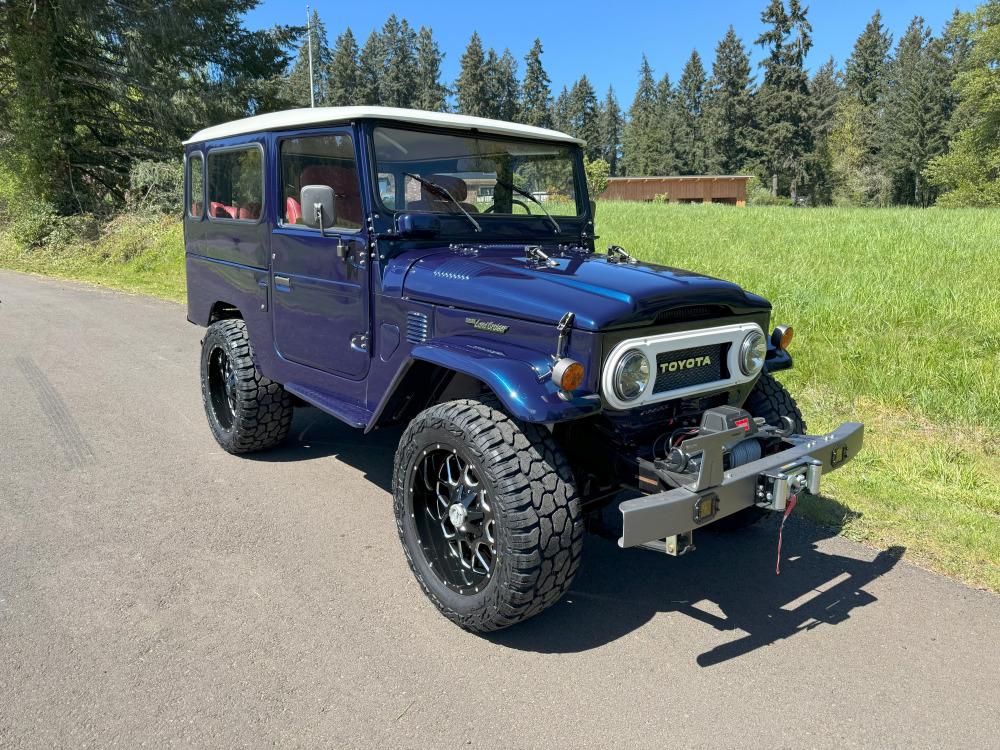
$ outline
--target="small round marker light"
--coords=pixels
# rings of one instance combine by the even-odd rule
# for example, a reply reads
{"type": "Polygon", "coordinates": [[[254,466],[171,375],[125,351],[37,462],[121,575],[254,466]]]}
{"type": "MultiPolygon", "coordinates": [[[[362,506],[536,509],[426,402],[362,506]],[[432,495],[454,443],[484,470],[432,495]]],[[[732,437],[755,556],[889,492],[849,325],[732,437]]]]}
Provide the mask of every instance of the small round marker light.
{"type": "Polygon", "coordinates": [[[585,373],[583,365],[576,361],[569,358],[562,358],[557,361],[553,367],[552,372],[552,380],[562,391],[575,391],[583,384],[585,373]]]}
{"type": "Polygon", "coordinates": [[[785,325],[778,325],[773,331],[771,335],[771,342],[774,347],[780,350],[785,350],[792,341],[794,334],[793,326],[785,325]]]}

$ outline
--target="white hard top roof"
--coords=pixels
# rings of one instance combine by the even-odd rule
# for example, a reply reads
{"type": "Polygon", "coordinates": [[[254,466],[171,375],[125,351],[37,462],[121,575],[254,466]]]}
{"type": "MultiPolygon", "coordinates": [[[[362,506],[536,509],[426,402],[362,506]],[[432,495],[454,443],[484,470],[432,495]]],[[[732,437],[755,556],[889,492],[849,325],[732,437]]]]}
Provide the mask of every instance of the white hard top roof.
{"type": "Polygon", "coordinates": [[[232,121],[200,130],[188,139],[184,144],[194,143],[265,131],[270,131],[346,122],[366,118],[372,118],[464,130],[475,129],[488,133],[561,142],[583,144],[581,140],[557,131],[533,126],[471,116],[400,108],[376,106],[354,106],[350,107],[322,107],[291,109],[232,121]]]}

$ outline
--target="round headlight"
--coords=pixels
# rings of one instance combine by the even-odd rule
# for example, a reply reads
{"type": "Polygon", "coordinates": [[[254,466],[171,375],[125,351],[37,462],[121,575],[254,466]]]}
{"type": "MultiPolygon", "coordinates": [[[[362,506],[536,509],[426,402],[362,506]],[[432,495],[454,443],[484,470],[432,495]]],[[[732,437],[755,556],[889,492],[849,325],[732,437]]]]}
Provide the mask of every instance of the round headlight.
{"type": "Polygon", "coordinates": [[[625,353],[619,361],[615,369],[614,386],[617,396],[624,401],[631,401],[639,397],[645,389],[649,381],[650,375],[650,367],[647,358],[641,351],[633,349],[625,353]]]}
{"type": "Polygon", "coordinates": [[[742,371],[745,375],[754,375],[761,369],[764,363],[767,351],[765,338],[760,331],[753,331],[745,337],[740,350],[740,359],[739,363],[742,371]]]}

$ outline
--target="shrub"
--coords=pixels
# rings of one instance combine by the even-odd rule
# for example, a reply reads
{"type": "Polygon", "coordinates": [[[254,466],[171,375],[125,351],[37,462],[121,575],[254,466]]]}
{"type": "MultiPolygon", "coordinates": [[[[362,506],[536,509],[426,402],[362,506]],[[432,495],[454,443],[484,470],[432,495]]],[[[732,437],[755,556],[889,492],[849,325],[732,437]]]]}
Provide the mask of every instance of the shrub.
{"type": "Polygon", "coordinates": [[[130,187],[128,195],[129,208],[168,214],[180,214],[183,202],[183,165],[176,161],[156,161],[149,160],[136,162],[130,172],[130,187]]]}
{"type": "Polygon", "coordinates": [[[607,187],[610,175],[610,167],[608,163],[602,159],[589,160],[585,158],[584,165],[590,196],[596,199],[607,187]]]}
{"type": "Polygon", "coordinates": [[[794,204],[790,198],[781,196],[774,196],[762,180],[758,178],[748,182],[747,197],[747,201],[748,205],[757,206],[790,206],[794,204]]]}

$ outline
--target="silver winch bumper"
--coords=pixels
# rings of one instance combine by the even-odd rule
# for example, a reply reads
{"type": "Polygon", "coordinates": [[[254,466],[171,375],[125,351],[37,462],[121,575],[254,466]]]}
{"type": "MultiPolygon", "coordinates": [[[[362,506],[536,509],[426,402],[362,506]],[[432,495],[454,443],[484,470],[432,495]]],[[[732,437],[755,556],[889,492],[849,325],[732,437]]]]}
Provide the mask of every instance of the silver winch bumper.
{"type": "Polygon", "coordinates": [[[783,511],[792,493],[803,491],[818,494],[821,475],[839,468],[856,455],[863,444],[863,424],[851,421],[824,435],[793,435],[784,439],[793,446],[782,451],[728,470],[722,471],[722,452],[726,440],[732,438],[731,432],[722,433],[702,445],[702,467],[697,478],[687,486],[624,501],[618,506],[622,514],[623,530],[617,544],[624,548],[660,541],[669,554],[681,554],[689,547],[691,531],[751,506],[783,511]]]}

